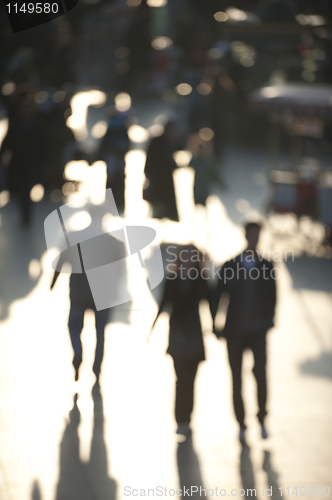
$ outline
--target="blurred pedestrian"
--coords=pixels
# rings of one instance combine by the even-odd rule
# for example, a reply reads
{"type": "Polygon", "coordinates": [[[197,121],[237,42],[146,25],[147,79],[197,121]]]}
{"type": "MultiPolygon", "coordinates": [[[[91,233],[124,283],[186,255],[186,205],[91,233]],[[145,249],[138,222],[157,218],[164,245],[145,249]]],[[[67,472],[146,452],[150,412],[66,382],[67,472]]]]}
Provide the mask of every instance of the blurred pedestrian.
{"type": "Polygon", "coordinates": [[[210,107],[209,116],[209,120],[211,127],[214,132],[214,151],[219,161],[222,161],[225,153],[225,148],[227,145],[227,140],[231,123],[232,116],[234,112],[232,103],[238,92],[236,84],[224,68],[216,75],[215,75],[211,93],[209,95],[209,101],[210,107]]]}
{"type": "Polygon", "coordinates": [[[107,183],[106,187],[112,189],[115,202],[119,212],[123,212],[125,207],[125,199],[124,195],[125,191],[125,154],[127,153],[129,146],[129,142],[127,126],[127,114],[114,111],[110,119],[107,131],[101,142],[97,156],[98,160],[102,160],[106,162],[107,170],[107,183]]]}
{"type": "Polygon", "coordinates": [[[219,274],[219,279],[213,302],[213,317],[215,318],[221,294],[226,293],[230,296],[225,326],[222,332],[215,331],[218,336],[226,336],[229,361],[233,380],[233,401],[236,418],[240,426],[239,440],[245,443],[245,414],[242,396],[242,360],[244,350],[248,348],[252,350],[255,362],[253,372],[257,382],[257,390],[259,411],[257,416],[261,425],[262,438],[267,438],[267,433],[264,422],[266,414],[267,387],[266,376],[266,335],[268,330],[274,326],[273,322],[276,300],[276,293],[275,272],[272,263],[262,258],[257,251],[257,246],[261,229],[261,225],[255,222],[250,222],[245,225],[246,238],[248,243],[246,250],[232,260],[226,262],[219,274]]]}
{"type": "Polygon", "coordinates": [[[0,162],[2,170],[6,170],[7,174],[7,187],[9,191],[17,196],[19,203],[23,225],[29,225],[31,218],[31,210],[32,204],[30,194],[32,187],[39,182],[42,177],[42,173],[47,163],[48,142],[49,138],[37,114],[37,109],[32,97],[27,95],[22,97],[15,116],[10,122],[7,134],[2,144],[0,152],[0,162]]]}
{"type": "Polygon", "coordinates": [[[65,96],[61,102],[53,104],[52,109],[45,115],[44,122],[50,139],[49,143],[47,169],[44,170],[43,179],[43,183],[46,188],[50,190],[57,189],[61,189],[64,183],[64,166],[70,161],[76,159],[77,151],[75,136],[72,131],[68,126],[66,122],[71,113],[70,101],[69,96],[65,96]]]}
{"type": "Polygon", "coordinates": [[[147,180],[147,184],[143,194],[144,199],[152,204],[153,210],[153,216],[157,218],[168,218],[175,221],[179,220],[176,203],[175,192],[173,178],[173,173],[177,166],[173,158],[173,154],[176,150],[178,139],[178,126],[173,122],[169,122],[165,127],[164,133],[160,136],[152,139],[148,147],[145,168],[145,173],[147,180]]]}
{"type": "Polygon", "coordinates": [[[210,190],[213,183],[217,183],[223,186],[222,182],[218,176],[217,167],[217,159],[213,151],[213,142],[202,141],[198,146],[198,154],[192,158],[189,164],[195,170],[194,187],[194,198],[196,206],[199,204],[205,206],[207,199],[210,194],[210,190]]]}
{"type": "MultiPolygon", "coordinates": [[[[89,309],[94,312],[97,343],[96,342],[95,357],[93,367],[93,371],[99,383],[99,379],[104,352],[105,328],[109,319],[112,308],[97,310],[85,269],[85,265],[91,269],[114,262],[119,260],[124,261],[125,255],[124,244],[119,240],[108,234],[103,234],[90,240],[84,241],[80,244],[74,245],[62,252],[56,266],[51,286],[52,290],[65,263],[71,265],[71,274],[69,283],[70,293],[70,307],[68,323],[70,337],[74,353],[74,357],[72,362],[75,370],[75,381],[77,381],[79,376],[79,369],[82,362],[83,352],[81,338],[81,333],[83,328],[85,311],[89,309]],[[82,251],[85,258],[83,262],[82,251]]],[[[113,283],[114,290],[121,285],[122,276],[118,274],[118,282],[113,283]]],[[[100,286],[102,290],[102,284],[100,286]]]]}
{"type": "Polygon", "coordinates": [[[169,343],[167,351],[173,359],[177,379],[176,386],[175,416],[178,426],[176,433],[191,436],[190,421],[194,403],[194,384],[198,366],[205,358],[202,330],[199,313],[199,305],[202,299],[209,299],[209,290],[202,266],[204,262],[204,256],[192,244],[178,247],[173,260],[168,266],[169,274],[165,281],[165,286],[159,309],[153,326],[166,307],[170,307],[169,336],[169,343]]]}
{"type": "Polygon", "coordinates": [[[133,89],[137,94],[137,91],[146,92],[146,85],[150,78],[150,72],[152,56],[152,47],[151,43],[152,39],[151,31],[153,18],[152,12],[146,0],[142,0],[135,7],[131,22],[125,38],[125,45],[129,50],[128,58],[129,66],[128,77],[126,80],[128,89],[133,89]]]}

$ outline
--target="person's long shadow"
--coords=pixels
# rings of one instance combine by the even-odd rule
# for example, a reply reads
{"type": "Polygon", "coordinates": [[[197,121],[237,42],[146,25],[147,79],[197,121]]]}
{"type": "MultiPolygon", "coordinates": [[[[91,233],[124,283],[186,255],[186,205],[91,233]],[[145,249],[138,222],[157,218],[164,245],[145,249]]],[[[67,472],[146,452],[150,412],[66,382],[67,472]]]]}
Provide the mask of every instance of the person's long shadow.
{"type": "Polygon", "coordinates": [[[32,487],[31,496],[31,500],[42,500],[41,492],[40,490],[40,486],[38,480],[35,480],[33,483],[32,487]]]}
{"type": "Polygon", "coordinates": [[[191,494],[191,498],[200,498],[204,495],[204,491],[200,496],[200,488],[204,488],[201,475],[198,457],[193,447],[192,439],[186,439],[185,441],[178,444],[177,455],[177,462],[180,487],[182,490],[182,499],[185,496],[183,490],[184,487],[190,490],[191,487],[196,487],[191,494]]]}
{"type": "Polygon", "coordinates": [[[78,428],[80,421],[80,413],[77,404],[77,395],[75,395],[73,407],[69,415],[69,419],[60,446],[60,473],[55,498],[57,500],[89,500],[92,498],[115,500],[116,494],[117,484],[108,474],[108,463],[107,452],[104,437],[104,419],[102,397],[100,392],[99,385],[95,385],[92,392],[94,407],[93,437],[92,438],[90,458],[89,462],[85,463],[80,460],[79,453],[79,443],[78,428]]]}
{"type": "Polygon", "coordinates": [[[274,470],[272,465],[271,462],[271,454],[269,451],[265,451],[264,453],[263,470],[267,473],[269,489],[270,488],[272,487],[272,494],[271,498],[274,499],[280,498],[280,493],[278,489],[279,487],[278,479],[278,475],[276,471],[274,470]]]}
{"type": "Polygon", "coordinates": [[[255,489],[255,485],[254,472],[253,465],[250,456],[250,449],[247,444],[243,444],[240,457],[240,472],[241,476],[242,486],[246,493],[245,498],[250,498],[251,494],[247,492],[250,490],[255,489]]]}
{"type": "MultiPolygon", "coordinates": [[[[245,494],[243,498],[251,498],[257,495],[251,490],[255,490],[255,482],[254,469],[250,455],[250,449],[247,444],[243,444],[242,447],[240,459],[240,471],[242,484],[242,488],[245,490],[245,494]]],[[[264,458],[262,468],[267,474],[267,489],[272,490],[268,493],[266,489],[266,495],[272,500],[280,497],[280,493],[278,490],[278,475],[271,465],[271,453],[268,451],[264,451],[264,458]]]]}

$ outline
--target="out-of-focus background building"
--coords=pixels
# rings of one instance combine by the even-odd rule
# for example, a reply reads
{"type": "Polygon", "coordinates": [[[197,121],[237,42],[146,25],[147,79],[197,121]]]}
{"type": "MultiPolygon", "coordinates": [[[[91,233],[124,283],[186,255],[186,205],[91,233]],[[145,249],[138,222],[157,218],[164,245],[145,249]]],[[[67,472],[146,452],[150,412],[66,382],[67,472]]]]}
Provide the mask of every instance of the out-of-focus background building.
{"type": "Polygon", "coordinates": [[[256,488],[260,500],[264,489],[273,485],[273,499],[282,495],[310,497],[309,485],[324,497],[331,494],[332,394],[331,284],[332,170],[332,3],[328,0],[83,0],[68,14],[46,24],[13,34],[3,4],[0,11],[0,232],[0,500],[48,500],[123,499],[125,485],[142,488],[190,486],[225,489],[256,488]],[[246,392],[251,425],[247,448],[238,444],[231,404],[231,384],[225,345],[213,336],[207,306],[201,311],[208,357],[198,373],[192,442],[177,443],[174,437],[173,404],[174,377],[171,362],[164,354],[167,338],[167,319],[162,315],[148,345],[146,340],[157,309],[156,300],[148,289],[138,293],[133,283],[134,300],[129,309],[119,309],[108,326],[100,392],[92,387],[93,318],[87,315],[82,338],[87,351],[79,384],[74,385],[67,328],[69,279],[62,274],[54,292],[49,291],[52,271],[46,252],[43,221],[49,213],[88,190],[92,168],[98,162],[105,162],[119,210],[129,218],[152,218],[162,243],[194,243],[220,264],[244,248],[243,221],[252,218],[265,218],[260,251],[273,260],[280,273],[276,325],[269,335],[269,425],[272,435],[264,447],[257,434],[250,354],[245,358],[246,392]],[[151,168],[158,179],[168,146],[162,142],[169,121],[177,127],[167,168],[174,170],[169,192],[151,194],[146,156],[150,154],[151,168]],[[123,165],[123,174],[115,178],[113,173],[123,165]],[[201,180],[194,189],[194,170],[201,180]]]}

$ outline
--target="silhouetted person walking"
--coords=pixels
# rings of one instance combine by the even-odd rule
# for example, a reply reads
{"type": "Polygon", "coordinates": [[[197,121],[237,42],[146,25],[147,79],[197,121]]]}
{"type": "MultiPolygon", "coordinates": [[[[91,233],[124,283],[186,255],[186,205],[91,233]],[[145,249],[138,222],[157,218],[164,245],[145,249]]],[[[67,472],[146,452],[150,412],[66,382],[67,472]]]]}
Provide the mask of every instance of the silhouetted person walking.
{"type": "Polygon", "coordinates": [[[198,146],[198,150],[196,155],[194,155],[189,164],[195,171],[194,184],[194,200],[196,205],[201,205],[206,206],[207,199],[211,193],[211,186],[216,185],[219,187],[225,187],[218,174],[218,168],[217,159],[212,150],[213,146],[213,141],[202,141],[198,146]]]}
{"type": "MultiPolygon", "coordinates": [[[[82,349],[81,334],[84,322],[84,316],[87,309],[91,310],[95,313],[96,343],[95,358],[93,366],[93,370],[98,383],[104,352],[105,329],[112,307],[98,310],[91,290],[85,269],[85,267],[92,269],[120,260],[122,262],[126,255],[123,243],[107,233],[70,247],[61,253],[59,260],[56,264],[56,268],[51,286],[53,288],[64,264],[68,262],[71,266],[71,273],[69,285],[70,291],[70,309],[68,321],[69,332],[74,353],[73,364],[75,371],[75,380],[78,380],[79,372],[83,354],[82,349]],[[82,254],[87,258],[83,261],[82,254]]],[[[121,268],[121,273],[114,276],[112,285],[114,292],[121,285],[123,276],[121,275],[123,268],[121,268]]],[[[102,283],[99,284],[102,290],[102,283]]]]}
{"type": "Polygon", "coordinates": [[[29,225],[31,218],[31,212],[32,202],[30,196],[30,192],[33,186],[39,182],[47,162],[48,137],[42,124],[38,119],[36,106],[31,96],[23,97],[18,109],[17,115],[10,123],[7,134],[2,144],[0,154],[0,160],[2,167],[7,170],[8,189],[17,196],[19,203],[23,225],[29,225]]]}
{"type": "Polygon", "coordinates": [[[148,181],[148,185],[144,191],[143,195],[144,199],[152,204],[153,208],[153,216],[157,218],[168,218],[175,221],[179,220],[178,216],[173,179],[173,172],[177,167],[172,155],[176,149],[176,144],[178,140],[178,130],[175,122],[170,122],[166,125],[164,133],[160,136],[152,139],[148,148],[145,167],[145,174],[148,181]]]}
{"type": "Polygon", "coordinates": [[[169,267],[170,275],[166,279],[164,291],[158,313],[154,323],[166,307],[170,307],[169,345],[167,351],[173,359],[177,379],[176,386],[175,416],[178,426],[177,433],[191,436],[190,420],[194,402],[194,384],[198,366],[201,361],[205,360],[205,355],[201,324],[199,314],[199,305],[202,299],[209,299],[209,291],[206,280],[203,276],[201,268],[203,257],[193,245],[189,245],[177,248],[175,263],[169,267]]]}
{"type": "Polygon", "coordinates": [[[266,438],[267,434],[264,424],[264,419],[266,415],[267,386],[266,379],[266,333],[273,325],[276,296],[275,274],[272,263],[264,259],[258,254],[256,249],[261,228],[258,223],[248,223],[245,228],[248,245],[246,250],[232,260],[225,263],[220,272],[213,307],[213,316],[215,318],[221,294],[226,293],[230,296],[224,332],[216,332],[217,336],[226,336],[228,353],[233,382],[233,399],[235,414],[240,426],[240,441],[245,442],[245,414],[241,391],[242,387],[242,363],[243,353],[246,348],[250,348],[253,353],[255,362],[253,370],[257,383],[259,412],[258,417],[262,431],[262,437],[266,438]]]}
{"type": "Polygon", "coordinates": [[[105,161],[107,168],[107,183],[106,187],[112,189],[115,202],[119,212],[123,212],[125,207],[125,155],[129,148],[129,140],[127,130],[127,116],[125,113],[115,112],[111,117],[109,122],[107,131],[101,142],[98,153],[98,159],[105,161]]]}
{"type": "MultiPolygon", "coordinates": [[[[77,382],[79,375],[79,369],[82,362],[83,350],[82,351],[81,333],[83,329],[85,311],[89,309],[93,310],[95,314],[96,342],[95,358],[93,368],[97,381],[99,380],[100,373],[104,352],[105,329],[109,315],[109,309],[97,311],[95,305],[90,288],[87,277],[85,273],[76,274],[72,273],[70,277],[70,309],[68,321],[68,326],[72,345],[74,353],[73,364],[75,371],[75,379],[77,382]]],[[[51,286],[52,290],[60,272],[55,271],[53,280],[51,286]]]]}

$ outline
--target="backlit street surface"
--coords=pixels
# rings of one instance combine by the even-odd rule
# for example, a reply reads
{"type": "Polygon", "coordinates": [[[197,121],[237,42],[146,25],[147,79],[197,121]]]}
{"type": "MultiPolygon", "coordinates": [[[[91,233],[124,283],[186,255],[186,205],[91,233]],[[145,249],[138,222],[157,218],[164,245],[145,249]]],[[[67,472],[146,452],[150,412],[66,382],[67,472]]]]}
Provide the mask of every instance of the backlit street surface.
{"type": "MultiPolygon", "coordinates": [[[[258,423],[251,353],[246,354],[244,362],[244,391],[248,427],[247,446],[242,447],[238,441],[238,430],[231,403],[231,382],[225,343],[212,334],[208,305],[203,303],[201,313],[204,326],[207,360],[200,365],[197,381],[192,440],[178,442],[174,417],[174,372],[171,358],[165,352],[167,345],[167,314],[160,317],[150,339],[146,341],[157,310],[156,302],[148,288],[134,292],[135,299],[130,308],[119,305],[106,329],[106,346],[99,391],[95,388],[92,368],[95,339],[93,313],[86,314],[83,333],[84,357],[79,382],[75,383],[72,365],[72,353],[67,326],[68,308],[68,276],[62,273],[53,292],[49,290],[52,272],[46,251],[43,229],[44,218],[56,207],[48,200],[35,205],[33,227],[18,231],[19,216],[16,204],[12,201],[1,210],[1,242],[0,421],[0,500],[75,500],[124,499],[126,491],[155,489],[159,486],[168,490],[194,486],[208,490],[211,497],[224,488],[224,496],[243,495],[240,489],[256,489],[259,500],[271,494],[265,490],[272,487],[272,499],[282,496],[310,498],[309,487],[313,486],[314,496],[326,496],[332,488],[332,338],[332,261],[322,249],[319,257],[310,255],[308,248],[315,244],[313,227],[307,229],[308,237],[292,228],[293,221],[289,220],[289,233],[278,239],[278,220],[272,221],[263,241],[267,248],[295,249],[295,259],[276,263],[280,271],[276,327],[268,334],[269,440],[262,441],[258,423]]],[[[242,213],[263,207],[268,193],[266,181],[266,156],[252,151],[228,150],[222,173],[227,189],[215,191],[209,200],[207,214],[199,212],[194,216],[191,190],[192,173],[189,169],[176,173],[181,223],[158,222],[160,238],[165,242],[208,241],[206,247],[217,262],[221,262],[243,248],[244,240],[240,226],[242,213]]],[[[132,176],[127,186],[127,211],[146,208],[139,196],[140,170],[136,179],[132,176]]]]}

